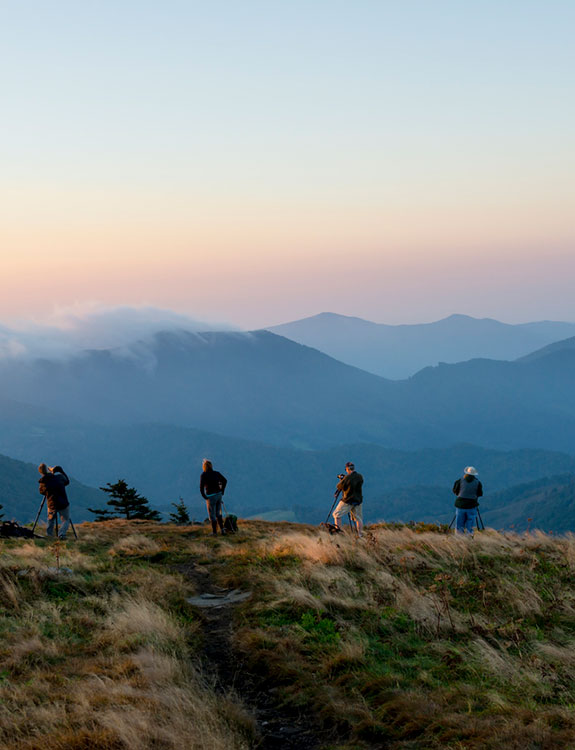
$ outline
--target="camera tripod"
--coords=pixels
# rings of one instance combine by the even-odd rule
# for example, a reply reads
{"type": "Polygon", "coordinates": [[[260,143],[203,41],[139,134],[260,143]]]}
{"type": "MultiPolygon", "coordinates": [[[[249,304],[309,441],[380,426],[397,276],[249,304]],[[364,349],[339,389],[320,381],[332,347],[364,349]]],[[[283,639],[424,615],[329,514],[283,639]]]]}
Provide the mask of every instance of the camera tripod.
{"type": "MultiPolygon", "coordinates": [[[[46,501],[45,495],[42,500],[39,508],[33,525],[32,532],[34,533],[36,527],[41,513],[43,508],[46,501]]],[[[58,515],[59,511],[55,511],[55,526],[56,536],[58,536],[58,515]]],[[[75,527],[70,517],[70,525],[74,534],[76,541],[78,537],[75,527]]]]}
{"type": "MultiPolygon", "coordinates": [[[[326,528],[330,534],[337,533],[341,533],[345,530],[343,528],[339,528],[337,525],[329,523],[329,519],[338,501],[341,491],[337,490],[334,494],[334,500],[326,519],[327,520],[319,525],[326,528]]],[[[351,533],[354,534],[354,530],[359,538],[359,531],[355,522],[352,522],[351,514],[347,513],[351,533]]]]}

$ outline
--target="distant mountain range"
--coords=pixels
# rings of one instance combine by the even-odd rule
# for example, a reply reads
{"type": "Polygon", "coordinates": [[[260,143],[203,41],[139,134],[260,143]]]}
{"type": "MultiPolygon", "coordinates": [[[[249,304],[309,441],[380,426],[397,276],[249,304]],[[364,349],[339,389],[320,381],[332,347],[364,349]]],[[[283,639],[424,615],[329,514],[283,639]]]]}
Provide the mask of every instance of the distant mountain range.
{"type": "Polygon", "coordinates": [[[66,359],[0,360],[0,391],[5,399],[53,411],[66,419],[70,417],[105,424],[162,423],[195,428],[267,442],[313,447],[356,440],[391,441],[404,416],[394,404],[396,384],[343,364],[321,353],[265,331],[250,333],[182,333],[158,333],[151,341],[111,350],[92,350],[66,359]]]}
{"type": "Polygon", "coordinates": [[[6,400],[0,419],[0,449],[13,455],[12,445],[19,440],[14,420],[20,412],[26,424],[34,423],[34,406],[37,410],[36,428],[43,415],[52,411],[51,432],[60,419],[70,433],[71,421],[123,425],[154,423],[194,428],[265,443],[311,449],[361,442],[403,449],[446,447],[456,442],[467,442],[501,450],[533,448],[571,452],[575,443],[575,348],[570,339],[513,363],[484,359],[426,368],[405,381],[390,381],[344,364],[315,350],[265,331],[250,333],[160,333],[150,342],[114,350],[89,351],[66,360],[0,360],[0,391],[6,400]],[[2,432],[11,429],[10,442],[2,441],[2,432]]]}
{"type": "MultiPolygon", "coordinates": [[[[338,361],[318,351],[269,332],[200,334],[183,331],[157,334],[153,339],[115,349],[86,351],[72,356],[49,359],[0,359],[0,453],[34,464],[31,468],[9,464],[0,473],[6,514],[31,515],[39,503],[36,466],[39,462],[60,463],[84,484],[97,486],[123,478],[149,498],[152,504],[165,510],[182,496],[195,516],[203,519],[204,509],[197,487],[201,460],[206,454],[230,478],[229,507],[240,515],[275,513],[317,523],[329,509],[336,475],[350,458],[366,476],[366,513],[371,517],[444,520],[452,511],[451,485],[467,463],[477,464],[489,494],[485,501],[497,505],[496,519],[508,526],[518,514],[541,512],[538,498],[545,497],[542,519],[556,529],[562,498],[570,498],[570,482],[558,483],[559,494],[544,495],[529,482],[575,474],[573,451],[575,444],[575,336],[550,344],[513,362],[485,359],[428,367],[402,382],[387,380],[338,361]],[[520,485],[519,506],[510,497],[499,502],[497,493],[520,485]]],[[[72,494],[77,520],[88,505],[103,504],[100,491],[76,484],[72,494]]]]}
{"type": "Polygon", "coordinates": [[[444,363],[456,363],[477,358],[513,360],[552,343],[575,335],[575,323],[545,321],[513,325],[505,324],[493,319],[478,319],[463,315],[453,315],[433,323],[410,325],[391,325],[379,324],[358,318],[326,312],[296,321],[270,327],[268,330],[304,345],[313,347],[345,363],[393,380],[406,378],[425,367],[444,363]]]}

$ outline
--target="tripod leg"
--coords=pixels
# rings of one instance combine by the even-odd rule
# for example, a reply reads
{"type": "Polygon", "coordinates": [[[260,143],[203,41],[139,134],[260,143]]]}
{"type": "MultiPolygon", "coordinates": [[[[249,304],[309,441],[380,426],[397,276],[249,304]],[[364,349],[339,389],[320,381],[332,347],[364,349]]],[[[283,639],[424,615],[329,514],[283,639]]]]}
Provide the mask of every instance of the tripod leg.
{"type": "Polygon", "coordinates": [[[455,521],[456,517],[456,515],[454,515],[449,525],[449,530],[451,530],[455,521]]]}
{"type": "Polygon", "coordinates": [[[36,517],[33,525],[32,532],[33,533],[34,533],[42,510],[46,499],[44,495],[36,517]]]}
{"type": "Polygon", "coordinates": [[[335,507],[339,497],[339,491],[335,494],[335,498],[330,510],[326,518],[325,524],[326,523],[327,524],[332,513],[335,507]]]}
{"type": "Polygon", "coordinates": [[[484,522],[483,521],[480,513],[478,509],[477,513],[478,525],[478,529],[481,530],[485,530],[484,522]],[[481,525],[480,527],[479,523],[480,521],[481,525]]]}
{"type": "Polygon", "coordinates": [[[71,519],[70,520],[70,525],[73,531],[75,539],[77,540],[78,538],[78,536],[74,525],[71,519]]]}

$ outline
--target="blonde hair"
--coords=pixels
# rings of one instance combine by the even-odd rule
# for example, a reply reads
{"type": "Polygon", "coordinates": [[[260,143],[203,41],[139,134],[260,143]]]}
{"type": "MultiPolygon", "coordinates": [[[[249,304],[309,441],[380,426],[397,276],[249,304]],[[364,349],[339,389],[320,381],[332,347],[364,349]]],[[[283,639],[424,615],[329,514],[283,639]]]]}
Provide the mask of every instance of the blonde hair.
{"type": "Polygon", "coordinates": [[[203,471],[213,470],[213,466],[211,461],[205,458],[204,457],[202,464],[203,471]]]}

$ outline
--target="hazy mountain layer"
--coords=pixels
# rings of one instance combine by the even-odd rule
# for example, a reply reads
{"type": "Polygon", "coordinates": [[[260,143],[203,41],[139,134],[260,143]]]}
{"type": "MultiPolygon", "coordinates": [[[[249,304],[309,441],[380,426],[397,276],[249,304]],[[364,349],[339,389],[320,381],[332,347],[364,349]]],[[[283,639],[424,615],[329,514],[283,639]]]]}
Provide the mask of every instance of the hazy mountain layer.
{"type": "Polygon", "coordinates": [[[575,336],[555,342],[544,347],[521,358],[521,362],[532,362],[540,359],[557,355],[560,356],[568,356],[564,354],[559,354],[562,352],[571,352],[575,350],[575,336]]]}
{"type": "Polygon", "coordinates": [[[505,324],[492,319],[477,319],[462,315],[454,315],[433,323],[413,325],[386,325],[332,313],[323,313],[312,317],[271,327],[271,331],[304,345],[311,346],[341,361],[387,378],[398,379],[406,378],[425,367],[436,365],[440,362],[455,363],[476,358],[513,360],[553,342],[575,335],[575,323],[545,321],[514,325],[505,324]]]}
{"type": "MultiPolygon", "coordinates": [[[[267,332],[248,334],[223,333],[195,334],[187,333],[158,335],[151,344],[141,343],[126,349],[90,351],[67,360],[3,361],[0,367],[0,387],[4,397],[19,400],[26,405],[4,404],[8,415],[22,413],[27,424],[34,423],[34,404],[39,418],[47,413],[60,414],[65,425],[70,419],[112,424],[161,422],[265,442],[309,448],[319,448],[354,442],[370,442],[403,449],[449,446],[456,442],[468,442],[496,449],[535,448],[571,452],[575,443],[575,348],[566,344],[516,362],[477,360],[425,369],[406,381],[389,381],[343,364],[315,350],[267,332]]],[[[49,418],[50,430],[58,422],[49,418]]],[[[4,450],[13,455],[11,443],[4,450]]],[[[12,440],[19,440],[13,429],[12,440]]]]}
{"type": "Polygon", "coordinates": [[[394,405],[397,385],[332,359],[321,353],[265,331],[250,334],[222,333],[195,334],[187,332],[158,334],[151,343],[140,343],[123,349],[90,351],[66,360],[2,361],[0,365],[0,388],[5,397],[80,418],[105,423],[125,424],[154,421],[198,428],[270,442],[299,444],[311,447],[321,444],[335,444],[352,439],[390,441],[404,419],[394,405]]]}

